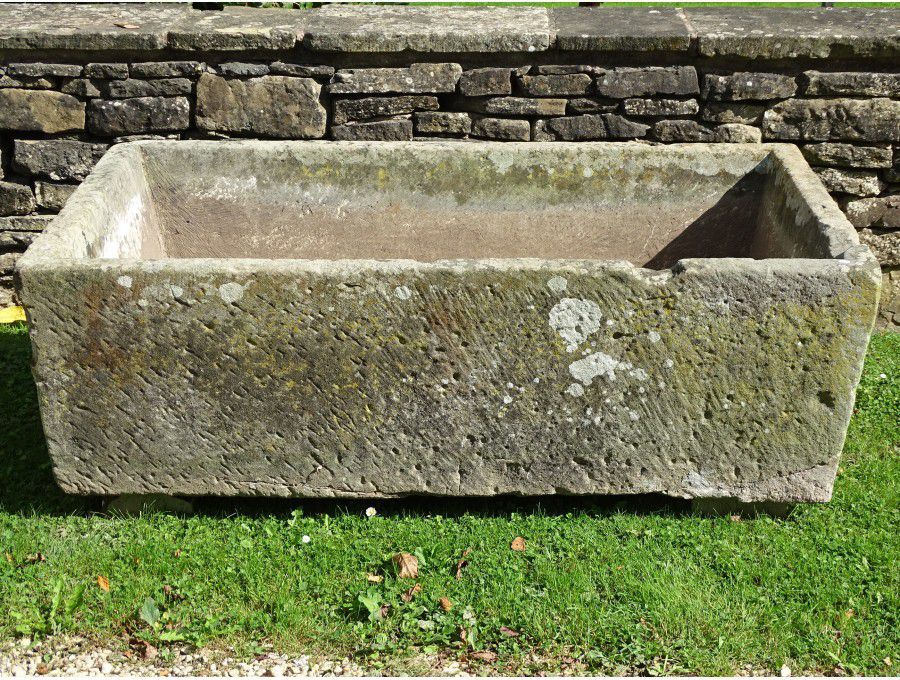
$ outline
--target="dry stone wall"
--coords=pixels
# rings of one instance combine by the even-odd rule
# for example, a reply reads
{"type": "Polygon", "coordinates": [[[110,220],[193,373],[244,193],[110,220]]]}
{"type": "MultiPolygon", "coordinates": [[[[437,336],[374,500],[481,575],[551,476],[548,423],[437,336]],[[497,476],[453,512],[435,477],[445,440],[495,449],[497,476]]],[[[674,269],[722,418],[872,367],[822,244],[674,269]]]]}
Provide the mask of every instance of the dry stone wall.
{"type": "Polygon", "coordinates": [[[0,6],[0,307],[13,303],[12,274],[16,260],[110,145],[136,139],[249,137],[283,139],[388,140],[438,139],[521,141],[643,140],[647,143],[782,141],[796,143],[882,263],[885,280],[881,321],[900,325],[900,12],[892,9],[859,9],[493,8],[334,6],[304,11],[233,8],[215,11],[152,5],[0,6]]]}

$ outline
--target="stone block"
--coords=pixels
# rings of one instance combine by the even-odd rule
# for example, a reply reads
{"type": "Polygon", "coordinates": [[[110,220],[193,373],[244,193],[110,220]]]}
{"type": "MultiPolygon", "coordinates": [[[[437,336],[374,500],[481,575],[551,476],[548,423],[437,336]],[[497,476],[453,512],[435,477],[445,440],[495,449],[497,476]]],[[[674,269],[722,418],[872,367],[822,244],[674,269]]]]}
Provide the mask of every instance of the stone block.
{"type": "Polygon", "coordinates": [[[431,141],[371,144],[241,142],[151,142],[113,147],[55,221],[18,262],[19,291],[30,316],[35,378],[55,478],[67,493],[350,497],[530,494],[646,494],[784,502],[829,500],[877,305],[881,275],[874,259],[796,150],[784,145],[498,144],[431,141]]]}
{"type": "Polygon", "coordinates": [[[0,216],[26,215],[32,212],[37,208],[34,195],[29,185],[14,182],[0,181],[0,216]]]}
{"type": "Polygon", "coordinates": [[[762,139],[762,131],[758,128],[742,124],[732,123],[728,123],[717,126],[714,130],[714,137],[717,142],[726,143],[761,143],[762,139]]]}
{"type": "Polygon", "coordinates": [[[796,94],[797,86],[794,77],[775,73],[745,72],[738,72],[733,74],[723,75],[707,74],[705,78],[703,93],[704,98],[713,101],[730,101],[753,100],[761,101],[790,98],[796,94]]]}
{"type": "Polygon", "coordinates": [[[870,142],[900,142],[900,102],[884,98],[866,100],[852,99],[793,99],[778,103],[764,114],[763,128],[766,139],[790,141],[818,141],[839,140],[870,142]]]}
{"type": "Polygon", "coordinates": [[[849,96],[872,97],[900,97],[900,73],[848,72],[823,72],[811,70],[804,73],[806,81],[805,94],[819,96],[849,96]]]}
{"type": "Polygon", "coordinates": [[[529,141],[531,137],[531,129],[529,121],[525,120],[487,117],[477,117],[473,123],[471,134],[476,137],[493,140],[512,141],[529,141]]]}
{"type": "Polygon", "coordinates": [[[551,25],[554,32],[556,49],[566,51],[616,52],[685,52],[690,49],[691,34],[676,7],[657,6],[650,8],[604,6],[600,9],[568,7],[554,7],[550,9],[551,25]]]}
{"type": "Polygon", "coordinates": [[[437,97],[428,95],[407,95],[392,97],[372,97],[357,99],[339,99],[334,101],[334,115],[333,124],[341,125],[351,121],[359,121],[408,114],[417,111],[433,111],[439,109],[439,103],[437,97]]]}
{"type": "Polygon", "coordinates": [[[454,135],[468,135],[473,127],[469,113],[432,111],[428,112],[415,113],[413,118],[415,132],[419,134],[454,135]]]}
{"type": "Polygon", "coordinates": [[[598,113],[612,112],[618,109],[620,101],[606,99],[584,98],[575,98],[568,100],[566,107],[566,113],[570,115],[575,114],[598,113]]]}
{"type": "Polygon", "coordinates": [[[60,88],[63,93],[75,96],[83,99],[100,97],[102,94],[100,87],[96,81],[86,78],[77,78],[67,82],[60,88]]]}
{"type": "Polygon", "coordinates": [[[584,114],[579,115],[548,119],[540,126],[543,134],[548,135],[550,139],[565,141],[586,141],[607,139],[608,133],[602,114],[584,114]]]}
{"type": "Polygon", "coordinates": [[[844,206],[844,211],[851,223],[858,229],[872,227],[885,230],[895,230],[900,229],[900,194],[877,198],[866,198],[848,201],[844,206]]]}
{"type": "Polygon", "coordinates": [[[112,80],[105,85],[105,96],[116,99],[143,97],[166,97],[190,95],[193,87],[192,81],[186,78],[171,78],[148,80],[142,80],[134,78],[123,80],[112,80]]]}
{"type": "Polygon", "coordinates": [[[464,105],[477,112],[515,116],[553,116],[564,115],[567,103],[565,99],[555,98],[496,97],[478,101],[465,102],[464,105]]]}
{"type": "Polygon", "coordinates": [[[326,112],[320,101],[321,85],[312,79],[281,76],[266,76],[245,80],[227,79],[211,74],[202,74],[197,85],[197,106],[196,123],[198,128],[211,131],[249,133],[279,138],[314,138],[324,136],[326,127],[326,112]]]}
{"type": "Polygon", "coordinates": [[[16,89],[0,89],[0,129],[54,133],[83,129],[85,125],[85,104],[73,96],[51,91],[16,89]]]}
{"type": "Polygon", "coordinates": [[[35,195],[37,204],[40,208],[57,212],[62,209],[66,202],[74,192],[78,185],[71,184],[64,184],[42,181],[35,181],[35,195]]]}
{"type": "Polygon", "coordinates": [[[0,251],[14,250],[21,252],[25,250],[34,240],[37,236],[37,232],[15,231],[0,231],[0,251]]]}
{"type": "Polygon", "coordinates": [[[875,229],[865,228],[858,231],[861,242],[865,244],[870,248],[881,265],[887,267],[896,267],[900,266],[900,230],[884,231],[875,229]]]}
{"type": "Polygon", "coordinates": [[[406,68],[387,68],[341,69],[336,72],[329,86],[329,92],[333,94],[420,93],[439,93],[454,92],[462,72],[461,65],[453,63],[415,63],[406,68]]]}
{"type": "Polygon", "coordinates": [[[46,78],[21,76],[16,78],[8,75],[0,75],[0,88],[12,88],[33,89],[52,90],[56,86],[54,80],[46,78]]]}
{"type": "Polygon", "coordinates": [[[167,61],[163,62],[150,62],[132,63],[130,67],[130,73],[132,77],[137,78],[149,79],[166,78],[189,78],[199,76],[203,71],[203,64],[196,61],[167,61]]]}
{"type": "Polygon", "coordinates": [[[705,121],[719,123],[734,123],[750,125],[755,125],[761,123],[765,110],[765,106],[761,104],[733,103],[708,103],[703,108],[701,117],[705,121]]]}
{"type": "Polygon", "coordinates": [[[106,100],[94,99],[89,102],[88,117],[88,130],[101,137],[112,137],[121,135],[160,131],[185,130],[190,126],[190,101],[184,97],[140,97],[128,99],[106,100]]]}
{"type": "Polygon", "coordinates": [[[28,215],[24,216],[14,216],[0,217],[0,231],[18,231],[33,232],[42,231],[49,223],[53,219],[54,215],[28,215]]]}
{"type": "Polygon", "coordinates": [[[692,120],[664,120],[653,124],[653,137],[657,140],[663,142],[707,142],[716,141],[716,135],[714,131],[692,120]]]}
{"type": "Polygon", "coordinates": [[[522,93],[526,96],[540,97],[573,96],[588,94],[592,88],[592,79],[590,75],[582,73],[554,75],[526,75],[517,80],[522,93]]]}
{"type": "Polygon", "coordinates": [[[106,151],[108,145],[70,140],[14,140],[12,165],[16,171],[30,176],[43,177],[56,181],[83,180],[106,151]]]}
{"type": "Polygon", "coordinates": [[[883,190],[883,184],[876,173],[857,170],[851,170],[832,168],[815,168],[815,171],[828,191],[849,194],[857,196],[876,196],[883,190]]]}
{"type": "Polygon", "coordinates": [[[17,77],[21,76],[30,77],[79,77],[82,73],[82,66],[69,64],[52,64],[37,62],[30,62],[26,63],[11,63],[6,66],[6,73],[11,76],[17,77]]]}
{"type": "Polygon", "coordinates": [[[107,79],[123,79],[128,78],[129,74],[128,64],[124,63],[112,63],[106,62],[88,63],[84,68],[84,76],[88,78],[107,79]]]}
{"type": "Polygon", "coordinates": [[[662,99],[637,99],[633,98],[623,101],[623,110],[626,114],[645,117],[678,116],[690,116],[699,112],[699,105],[695,99],[682,100],[662,99]]]}
{"type": "Polygon", "coordinates": [[[230,62],[226,62],[215,65],[215,71],[220,75],[238,77],[257,77],[269,74],[270,68],[268,64],[258,63],[230,62]]]}
{"type": "Polygon", "coordinates": [[[335,67],[328,65],[309,65],[281,62],[283,61],[277,61],[270,64],[270,70],[272,74],[323,79],[331,79],[335,72],[335,67]]]}
{"type": "Polygon", "coordinates": [[[890,146],[862,146],[844,143],[825,142],[806,145],[801,149],[810,165],[818,165],[857,168],[889,168],[892,164],[892,151],[890,146]]]}
{"type": "Polygon", "coordinates": [[[331,128],[332,136],[335,140],[352,141],[411,141],[413,133],[413,126],[410,118],[399,118],[388,120],[367,122],[342,125],[336,125],[331,128]]]}
{"type": "Polygon", "coordinates": [[[467,70],[462,73],[458,83],[460,93],[466,96],[476,96],[507,95],[512,93],[511,78],[512,68],[497,68],[489,67],[467,70]]]}
{"type": "Polygon", "coordinates": [[[696,70],[693,66],[676,66],[674,67],[622,67],[608,69],[598,76],[596,82],[596,91],[602,96],[620,99],[661,95],[694,95],[700,93],[696,70]]]}
{"type": "Polygon", "coordinates": [[[169,30],[168,44],[172,49],[208,52],[232,52],[285,51],[292,50],[303,35],[303,25],[307,22],[310,12],[296,12],[273,8],[247,7],[226,5],[219,11],[196,12],[180,21],[169,30]]]}

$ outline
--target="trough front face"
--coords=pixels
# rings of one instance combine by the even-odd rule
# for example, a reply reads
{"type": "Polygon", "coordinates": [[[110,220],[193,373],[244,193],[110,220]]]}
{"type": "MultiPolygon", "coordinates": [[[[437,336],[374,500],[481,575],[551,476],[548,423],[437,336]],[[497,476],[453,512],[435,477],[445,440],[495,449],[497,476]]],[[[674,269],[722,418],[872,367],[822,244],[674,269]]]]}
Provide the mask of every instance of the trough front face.
{"type": "Polygon", "coordinates": [[[777,145],[503,144],[184,141],[123,144],[112,149],[22,260],[18,278],[30,321],[43,421],[57,480],[66,491],[79,494],[158,493],[199,495],[348,496],[646,493],[790,502],[829,500],[879,292],[878,265],[794,147],[777,145]]]}

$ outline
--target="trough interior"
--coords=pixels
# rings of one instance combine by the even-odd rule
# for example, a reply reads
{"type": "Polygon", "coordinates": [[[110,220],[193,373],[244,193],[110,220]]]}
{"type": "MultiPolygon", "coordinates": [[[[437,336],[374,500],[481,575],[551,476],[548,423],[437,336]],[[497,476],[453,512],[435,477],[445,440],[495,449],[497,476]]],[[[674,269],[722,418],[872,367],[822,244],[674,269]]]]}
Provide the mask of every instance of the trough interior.
{"type": "Polygon", "coordinates": [[[702,153],[683,147],[652,147],[645,145],[493,145],[489,148],[466,143],[406,145],[312,143],[287,145],[181,144],[175,142],[140,146],[144,199],[141,210],[133,211],[125,228],[141,232],[139,251],[114,253],[103,247],[102,256],[134,256],[145,258],[409,259],[425,262],[447,259],[519,258],[621,260],[650,268],[667,268],[682,258],[789,257],[798,253],[776,234],[791,231],[791,217],[772,179],[775,165],[766,152],[737,148],[702,153]]]}

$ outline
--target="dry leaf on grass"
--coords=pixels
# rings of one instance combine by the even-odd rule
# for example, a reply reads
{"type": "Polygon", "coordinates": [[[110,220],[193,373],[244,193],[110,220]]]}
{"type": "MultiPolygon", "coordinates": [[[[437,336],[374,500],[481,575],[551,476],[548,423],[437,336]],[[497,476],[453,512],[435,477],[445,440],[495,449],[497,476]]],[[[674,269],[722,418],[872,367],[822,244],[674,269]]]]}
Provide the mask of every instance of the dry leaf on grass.
{"type": "Polygon", "coordinates": [[[442,610],[448,612],[452,609],[453,605],[451,601],[446,597],[439,598],[439,603],[442,610]]]}
{"type": "Polygon", "coordinates": [[[382,575],[368,573],[366,577],[367,582],[372,583],[380,583],[384,580],[382,575]]]}
{"type": "Polygon", "coordinates": [[[414,555],[407,553],[399,553],[393,556],[393,561],[397,568],[399,578],[418,578],[418,560],[414,555]]]}
{"type": "Polygon", "coordinates": [[[508,637],[519,637],[520,633],[506,626],[501,626],[499,630],[504,635],[508,637]]]}
{"type": "Polygon", "coordinates": [[[456,580],[462,580],[462,569],[466,567],[470,563],[465,559],[470,553],[470,549],[466,549],[462,554],[461,558],[458,562],[456,566],[456,572],[455,576],[456,580]]]}
{"type": "Polygon", "coordinates": [[[484,650],[471,653],[469,658],[475,659],[489,663],[492,663],[497,660],[497,655],[494,651],[484,650]]]}
{"type": "Polygon", "coordinates": [[[511,546],[511,550],[519,552],[524,552],[526,549],[526,545],[525,540],[522,536],[518,536],[512,541],[511,546]]]}
{"type": "Polygon", "coordinates": [[[417,583],[412,587],[403,593],[401,595],[401,599],[405,602],[410,602],[416,595],[420,593],[422,589],[421,585],[417,583]]]}
{"type": "Polygon", "coordinates": [[[102,575],[98,575],[96,580],[98,586],[101,590],[105,592],[109,592],[110,588],[108,578],[102,575]]]}

